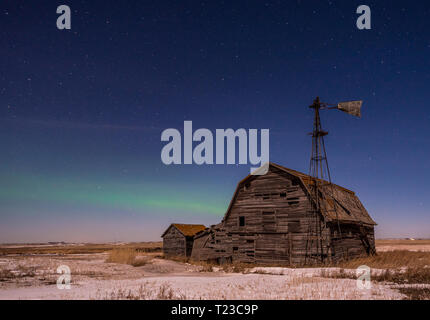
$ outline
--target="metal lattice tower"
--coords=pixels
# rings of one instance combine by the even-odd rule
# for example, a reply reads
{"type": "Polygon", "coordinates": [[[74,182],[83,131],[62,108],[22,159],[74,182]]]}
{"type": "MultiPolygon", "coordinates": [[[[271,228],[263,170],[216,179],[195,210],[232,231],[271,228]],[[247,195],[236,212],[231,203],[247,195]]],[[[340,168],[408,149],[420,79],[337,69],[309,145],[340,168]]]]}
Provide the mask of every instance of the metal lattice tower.
{"type": "MultiPolygon", "coordinates": [[[[333,186],[331,182],[330,170],[328,165],[327,154],[325,149],[324,138],[328,133],[322,129],[320,114],[320,110],[326,108],[325,104],[321,103],[318,96],[309,108],[314,109],[314,121],[312,134],[312,150],[310,162],[309,174],[311,181],[309,182],[311,195],[311,208],[309,223],[308,236],[306,246],[306,257],[305,262],[309,258],[323,262],[329,255],[328,249],[329,245],[323,233],[323,228],[326,224],[323,211],[328,209],[325,206],[324,198],[333,197],[333,186]],[[331,190],[329,195],[326,191],[331,190]]],[[[336,201],[332,201],[336,215],[337,219],[336,201]]],[[[340,225],[338,220],[338,228],[339,236],[341,237],[340,225]]]]}

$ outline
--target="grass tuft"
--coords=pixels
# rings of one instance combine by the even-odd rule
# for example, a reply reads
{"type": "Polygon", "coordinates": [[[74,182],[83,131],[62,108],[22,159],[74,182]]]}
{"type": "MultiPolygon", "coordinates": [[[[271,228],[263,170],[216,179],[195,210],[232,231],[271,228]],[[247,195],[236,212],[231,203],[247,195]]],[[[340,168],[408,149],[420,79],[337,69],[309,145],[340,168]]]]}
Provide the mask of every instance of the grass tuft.
{"type": "Polygon", "coordinates": [[[401,293],[406,295],[408,297],[404,300],[430,300],[430,288],[398,288],[401,293]]]}
{"type": "Polygon", "coordinates": [[[102,294],[100,292],[96,295],[95,299],[111,300],[154,300],[152,299],[161,300],[185,300],[187,297],[183,294],[179,292],[175,292],[172,288],[169,283],[165,283],[161,284],[158,288],[154,287],[147,282],[141,285],[137,290],[128,290],[121,288],[102,294]]]}
{"type": "Polygon", "coordinates": [[[132,248],[118,248],[110,251],[109,256],[106,261],[106,262],[111,263],[115,263],[126,264],[131,265],[135,267],[143,266],[147,264],[147,261],[143,259],[139,259],[136,250],[132,248]]]}
{"type": "Polygon", "coordinates": [[[375,256],[367,256],[342,262],[334,266],[346,268],[356,268],[361,265],[366,265],[372,268],[384,269],[388,268],[392,269],[393,268],[409,267],[410,268],[423,268],[430,265],[430,252],[417,251],[397,250],[392,251],[382,252],[375,256]]]}

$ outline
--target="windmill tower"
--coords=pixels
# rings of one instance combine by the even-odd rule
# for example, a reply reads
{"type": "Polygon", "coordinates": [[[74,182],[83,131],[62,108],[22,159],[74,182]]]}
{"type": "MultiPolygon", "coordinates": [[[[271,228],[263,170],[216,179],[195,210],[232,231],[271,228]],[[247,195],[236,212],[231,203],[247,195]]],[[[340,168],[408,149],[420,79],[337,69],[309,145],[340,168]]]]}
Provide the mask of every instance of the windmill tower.
{"type": "Polygon", "coordinates": [[[326,225],[324,211],[333,210],[336,217],[338,232],[338,237],[342,237],[341,227],[338,218],[336,207],[336,201],[334,198],[334,194],[324,141],[324,137],[329,133],[321,128],[320,110],[336,109],[361,118],[361,111],[362,101],[356,101],[342,102],[335,105],[331,105],[320,101],[318,96],[309,108],[314,109],[314,119],[312,135],[312,151],[310,161],[309,176],[312,178],[309,184],[311,195],[311,209],[309,217],[308,232],[306,243],[306,255],[305,262],[323,262],[331,255],[329,254],[330,246],[328,236],[323,231],[326,225]],[[328,199],[333,204],[332,208],[327,208],[326,204],[328,199]]]}

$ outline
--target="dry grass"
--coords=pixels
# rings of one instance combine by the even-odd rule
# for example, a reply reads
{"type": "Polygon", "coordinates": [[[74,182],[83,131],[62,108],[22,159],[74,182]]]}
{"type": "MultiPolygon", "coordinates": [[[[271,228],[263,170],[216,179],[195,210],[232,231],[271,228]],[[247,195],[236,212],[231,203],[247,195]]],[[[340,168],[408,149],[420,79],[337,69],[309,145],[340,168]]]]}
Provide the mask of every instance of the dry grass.
{"type": "Polygon", "coordinates": [[[136,258],[131,265],[135,267],[145,266],[148,262],[148,261],[144,259],[139,259],[137,256],[136,258]]]}
{"type": "Polygon", "coordinates": [[[203,262],[199,264],[201,267],[200,272],[213,272],[213,269],[214,265],[210,263],[207,263],[203,262]]]}
{"type": "Polygon", "coordinates": [[[372,280],[380,282],[387,282],[399,284],[430,284],[430,268],[407,268],[406,270],[398,271],[394,271],[387,269],[382,273],[378,275],[373,275],[372,280]]]}
{"type": "Polygon", "coordinates": [[[3,269],[4,270],[0,270],[0,282],[5,281],[9,281],[7,280],[13,279],[17,277],[11,270],[3,269]]]}
{"type": "Polygon", "coordinates": [[[168,283],[164,283],[156,289],[147,282],[139,286],[138,290],[124,289],[120,288],[110,292],[103,294],[98,293],[94,299],[111,300],[171,300],[183,300],[187,299],[184,294],[175,292],[168,283]]]}
{"type": "Polygon", "coordinates": [[[345,279],[356,279],[356,276],[352,274],[345,271],[346,270],[342,268],[337,271],[322,269],[320,273],[320,276],[324,278],[328,278],[345,279]]]}
{"type": "Polygon", "coordinates": [[[384,269],[389,268],[391,269],[396,268],[406,267],[411,268],[422,268],[430,265],[430,252],[413,251],[401,250],[397,250],[393,251],[381,252],[374,256],[368,256],[347,261],[342,262],[338,264],[332,266],[347,268],[356,268],[361,265],[366,265],[372,268],[384,269]]]}
{"type": "Polygon", "coordinates": [[[137,254],[135,250],[130,248],[123,248],[119,249],[114,249],[110,251],[109,256],[106,262],[113,263],[127,264],[132,265],[135,261],[137,254]]]}
{"type": "Polygon", "coordinates": [[[248,263],[244,263],[235,262],[231,263],[222,265],[222,269],[226,272],[239,273],[246,273],[249,268],[253,266],[252,265],[248,263]]]}
{"type": "MultiPolygon", "coordinates": [[[[187,263],[193,264],[201,267],[200,272],[213,272],[214,268],[230,273],[246,273],[246,271],[250,268],[254,266],[254,265],[247,263],[241,263],[235,262],[231,263],[219,264],[214,262],[206,261],[187,260],[187,263]]],[[[179,261],[177,260],[175,259],[175,261],[179,261]]]]}
{"type": "Polygon", "coordinates": [[[106,262],[111,263],[115,263],[133,265],[131,266],[137,267],[146,265],[149,261],[144,258],[139,256],[134,248],[117,248],[109,252],[109,256],[106,260],[106,262]]]}
{"type": "Polygon", "coordinates": [[[14,270],[4,269],[0,269],[0,282],[8,281],[23,278],[31,278],[36,276],[36,268],[32,267],[22,266],[24,265],[18,265],[14,270]]]}
{"type": "Polygon", "coordinates": [[[430,267],[430,252],[420,251],[395,250],[393,251],[379,252],[378,255],[372,256],[365,256],[349,260],[336,263],[330,263],[315,265],[316,264],[308,265],[293,266],[284,264],[255,264],[234,262],[220,265],[219,264],[203,261],[195,261],[180,257],[173,257],[168,259],[175,261],[194,264],[209,269],[209,266],[215,267],[220,267],[227,272],[244,272],[246,269],[254,267],[318,267],[336,267],[348,269],[355,269],[362,265],[366,265],[372,268],[381,269],[417,268],[421,268],[430,267]]]}
{"type": "MultiPolygon", "coordinates": [[[[372,274],[371,279],[372,282],[382,282],[388,284],[395,285],[396,289],[406,296],[406,299],[411,300],[430,300],[430,288],[425,286],[430,283],[430,268],[408,268],[405,270],[391,270],[387,269],[381,273],[377,274],[372,274]],[[424,287],[417,286],[415,285],[424,285],[424,287]]],[[[345,269],[341,269],[337,272],[322,270],[321,277],[327,278],[346,279],[356,279],[356,275],[352,272],[346,272],[345,269]]]]}
{"type": "Polygon", "coordinates": [[[408,297],[404,300],[430,300],[430,288],[398,288],[401,293],[406,295],[408,297]]]}
{"type": "Polygon", "coordinates": [[[139,252],[162,252],[162,242],[142,242],[140,243],[112,244],[76,244],[54,245],[46,245],[42,244],[36,245],[4,245],[0,246],[0,255],[8,255],[45,254],[55,254],[59,255],[76,254],[90,254],[101,253],[120,248],[132,248],[139,252]]]}
{"type": "MultiPolygon", "coordinates": [[[[169,258],[169,259],[180,262],[186,262],[195,265],[202,267],[201,272],[213,272],[214,268],[219,269],[225,272],[232,273],[248,273],[248,270],[254,267],[289,267],[285,264],[258,264],[239,262],[234,262],[219,264],[215,262],[207,261],[203,261],[193,260],[187,259],[184,261],[180,258],[169,258]]],[[[259,271],[255,273],[260,273],[259,271]]]]}
{"type": "Polygon", "coordinates": [[[350,273],[346,273],[344,269],[354,269],[362,265],[365,265],[375,269],[384,269],[383,273],[372,274],[372,281],[385,282],[400,284],[430,284],[430,252],[397,250],[393,251],[382,252],[375,256],[364,257],[342,262],[333,266],[341,267],[340,271],[333,274],[323,274],[322,276],[338,278],[355,278],[355,275],[350,273]]]}

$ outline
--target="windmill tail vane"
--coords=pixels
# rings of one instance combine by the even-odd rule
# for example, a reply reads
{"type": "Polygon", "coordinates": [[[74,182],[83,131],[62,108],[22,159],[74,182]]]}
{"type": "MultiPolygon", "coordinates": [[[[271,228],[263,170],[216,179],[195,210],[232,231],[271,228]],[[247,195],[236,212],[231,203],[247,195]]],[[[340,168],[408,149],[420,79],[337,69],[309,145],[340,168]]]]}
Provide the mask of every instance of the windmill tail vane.
{"type": "Polygon", "coordinates": [[[337,109],[357,117],[361,117],[361,109],[363,101],[359,100],[358,101],[354,101],[342,102],[338,103],[337,108],[337,109]]]}

